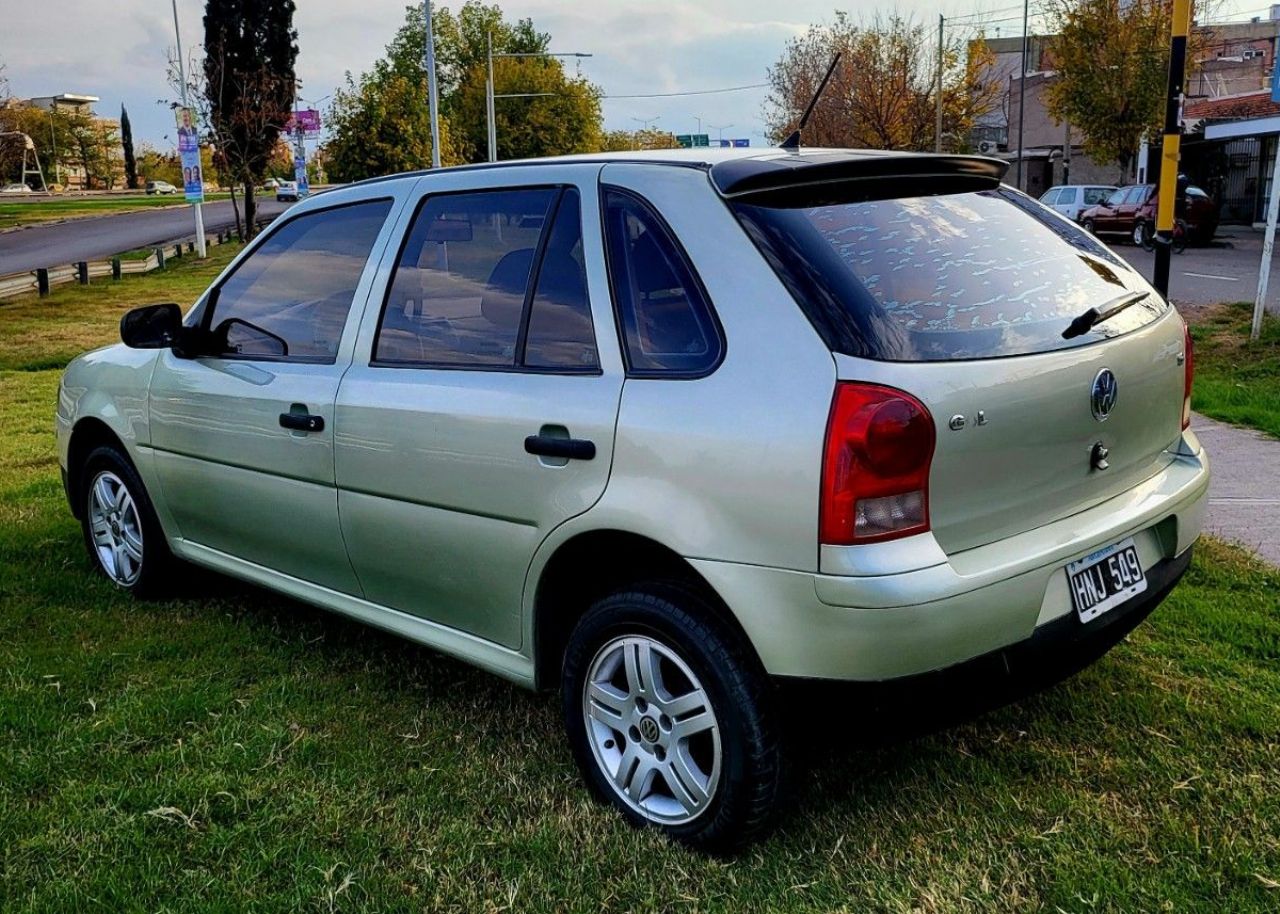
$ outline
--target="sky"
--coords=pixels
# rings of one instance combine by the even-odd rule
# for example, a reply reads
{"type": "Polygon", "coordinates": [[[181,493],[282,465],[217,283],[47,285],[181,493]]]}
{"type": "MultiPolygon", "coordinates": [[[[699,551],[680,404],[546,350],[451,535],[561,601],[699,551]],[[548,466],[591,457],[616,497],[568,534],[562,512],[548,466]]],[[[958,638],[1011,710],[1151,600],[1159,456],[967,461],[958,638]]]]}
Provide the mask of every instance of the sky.
{"type": "MultiPolygon", "coordinates": [[[[813,24],[831,20],[836,8],[847,9],[853,18],[897,10],[934,27],[941,12],[965,35],[976,22],[986,22],[988,34],[1020,35],[1020,5],[1013,0],[911,0],[841,3],[835,0],[497,0],[510,19],[530,17],[537,29],[551,34],[551,51],[592,53],[591,58],[569,63],[603,90],[604,125],[609,129],[636,129],[643,123],[675,133],[701,132],[765,144],[764,88],[665,97],[627,98],[623,96],[706,91],[758,85],[766,81],[768,67],[780,57],[787,41],[813,24]]],[[[171,0],[113,0],[107,15],[101,0],[52,0],[51,6],[5,0],[0,56],[12,93],[22,98],[66,92],[100,96],[97,113],[115,118],[122,103],[128,107],[136,141],[171,149],[174,131],[167,105],[166,62],[175,44],[171,0]]],[[[344,73],[368,70],[403,21],[406,0],[297,0],[296,24],[300,51],[296,67],[305,99],[320,100],[343,82],[344,73]]],[[[183,46],[199,49],[202,0],[177,0],[183,46]]],[[[1218,0],[1214,20],[1267,17],[1268,7],[1257,0],[1218,0]]],[[[462,0],[435,3],[456,9],[462,0]]]]}

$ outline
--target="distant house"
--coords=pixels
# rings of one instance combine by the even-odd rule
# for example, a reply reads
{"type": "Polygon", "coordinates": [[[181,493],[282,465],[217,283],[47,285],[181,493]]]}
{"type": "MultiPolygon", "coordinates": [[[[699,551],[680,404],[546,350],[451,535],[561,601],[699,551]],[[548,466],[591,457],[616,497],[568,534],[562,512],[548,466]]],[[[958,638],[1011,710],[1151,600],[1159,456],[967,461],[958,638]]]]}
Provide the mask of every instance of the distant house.
{"type": "MultiPolygon", "coordinates": [[[[92,106],[100,100],[97,96],[72,93],[62,93],[57,95],[39,96],[26,99],[20,103],[33,108],[72,115],[80,115],[90,119],[92,128],[98,133],[98,142],[110,159],[109,177],[105,183],[110,186],[123,178],[123,151],[118,142],[119,123],[116,119],[96,117],[92,106]]],[[[57,161],[47,179],[70,189],[86,189],[90,182],[83,165],[70,150],[58,150],[57,161]]]]}

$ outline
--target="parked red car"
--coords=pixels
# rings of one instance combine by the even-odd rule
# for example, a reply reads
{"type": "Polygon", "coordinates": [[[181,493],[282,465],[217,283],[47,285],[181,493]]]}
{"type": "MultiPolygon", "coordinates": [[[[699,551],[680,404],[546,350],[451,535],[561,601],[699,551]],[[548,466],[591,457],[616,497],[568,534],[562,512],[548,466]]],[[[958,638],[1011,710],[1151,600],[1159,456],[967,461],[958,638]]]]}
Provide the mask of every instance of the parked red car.
{"type": "MultiPolygon", "coordinates": [[[[1102,203],[1086,209],[1081,215],[1081,223],[1087,230],[1096,234],[1118,234],[1127,236],[1136,244],[1143,244],[1154,231],[1158,195],[1154,184],[1127,185],[1116,190],[1102,203]]],[[[1189,238],[1194,244],[1206,244],[1212,240],[1219,223],[1219,208],[1217,203],[1199,187],[1187,185],[1184,200],[1178,211],[1178,217],[1185,221],[1189,238]]]]}

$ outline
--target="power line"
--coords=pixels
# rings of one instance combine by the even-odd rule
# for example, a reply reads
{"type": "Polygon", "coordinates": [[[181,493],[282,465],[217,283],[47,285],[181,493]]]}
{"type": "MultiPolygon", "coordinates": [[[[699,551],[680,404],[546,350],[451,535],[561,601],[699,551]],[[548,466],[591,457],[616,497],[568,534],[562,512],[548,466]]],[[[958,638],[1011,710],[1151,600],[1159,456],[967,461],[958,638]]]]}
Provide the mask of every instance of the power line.
{"type": "Polygon", "coordinates": [[[665,93],[601,95],[601,99],[637,99],[660,98],[695,96],[717,94],[769,87],[769,83],[754,84],[722,88],[665,93]]]}

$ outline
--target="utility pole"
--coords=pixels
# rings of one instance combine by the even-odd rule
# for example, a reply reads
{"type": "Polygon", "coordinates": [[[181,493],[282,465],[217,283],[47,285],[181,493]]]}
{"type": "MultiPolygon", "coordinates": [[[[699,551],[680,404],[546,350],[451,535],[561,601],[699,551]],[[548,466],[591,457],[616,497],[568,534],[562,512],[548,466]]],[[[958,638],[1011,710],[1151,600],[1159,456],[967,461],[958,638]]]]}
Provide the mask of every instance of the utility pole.
{"type": "Polygon", "coordinates": [[[497,162],[496,132],[495,95],[493,68],[492,36],[489,32],[486,36],[487,48],[486,112],[487,122],[488,162],[497,162]]]}
{"type": "MultiPolygon", "coordinates": [[[[1177,197],[1177,179],[1181,132],[1181,120],[1186,48],[1191,16],[1191,0],[1173,0],[1171,27],[1171,40],[1167,87],[1167,93],[1158,194],[1157,225],[1153,278],[1153,284],[1162,296],[1168,297],[1171,252],[1177,197]]],[[[1276,192],[1273,183],[1271,207],[1274,211],[1276,192]]],[[[1265,293],[1265,282],[1260,282],[1260,292],[1265,293]]],[[[1266,241],[1271,243],[1273,236],[1270,232],[1266,241]]],[[[1269,256],[1263,262],[1269,266],[1269,256]]]]}
{"type": "MultiPolygon", "coordinates": [[[[180,36],[179,22],[177,8],[177,0],[172,0],[172,6],[175,30],[176,49],[181,87],[181,102],[184,109],[188,109],[188,88],[185,76],[185,64],[180,36]]],[[[205,258],[207,253],[205,234],[201,202],[192,202],[196,232],[196,248],[198,257],[205,258]]]]}
{"type": "Polygon", "coordinates": [[[425,65],[427,72],[430,120],[432,140],[432,168],[439,168],[441,164],[440,141],[438,111],[438,97],[431,0],[424,0],[425,34],[425,65]]]}
{"type": "Polygon", "coordinates": [[[943,15],[939,13],[937,61],[936,94],[935,152],[942,153],[943,105],[943,69],[944,35],[945,20],[943,15]]]}
{"type": "Polygon", "coordinates": [[[1018,156],[1016,174],[1016,185],[1019,190],[1024,190],[1023,183],[1024,166],[1023,159],[1024,148],[1023,144],[1025,117],[1025,82],[1027,74],[1028,46],[1029,0],[1024,0],[1024,9],[1021,57],[1021,68],[1019,86],[1019,119],[1017,149],[1018,156]]]}
{"type": "Polygon", "coordinates": [[[50,132],[53,160],[55,167],[55,180],[61,186],[60,162],[58,158],[54,126],[53,109],[51,108],[49,112],[50,126],[50,132]]]}

